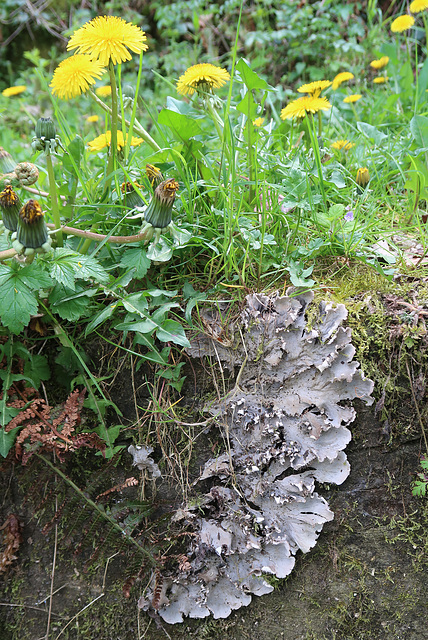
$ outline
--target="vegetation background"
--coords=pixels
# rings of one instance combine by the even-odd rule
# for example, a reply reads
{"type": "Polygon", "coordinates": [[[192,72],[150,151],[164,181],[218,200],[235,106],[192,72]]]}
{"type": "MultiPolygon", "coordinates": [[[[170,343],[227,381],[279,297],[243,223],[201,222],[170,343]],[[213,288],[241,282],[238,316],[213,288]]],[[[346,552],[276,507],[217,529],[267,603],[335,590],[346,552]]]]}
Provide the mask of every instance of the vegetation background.
{"type": "MultiPolygon", "coordinates": [[[[4,492],[1,508],[2,531],[0,633],[5,638],[161,638],[166,637],[326,639],[341,638],[421,638],[426,634],[427,492],[426,385],[428,118],[427,8],[415,14],[411,29],[390,31],[396,17],[411,15],[408,2],[273,1],[110,2],[5,0],[0,5],[0,143],[13,164],[34,163],[40,171],[35,193],[18,184],[20,197],[38,196],[51,231],[58,219],[70,228],[102,235],[103,241],[66,232],[50,253],[16,261],[8,237],[0,236],[0,376],[2,380],[0,446],[4,492]],[[346,303],[358,362],[375,384],[375,409],[359,408],[349,453],[353,473],[341,488],[322,487],[337,517],[325,529],[314,552],[300,557],[290,578],[274,581],[276,590],[222,621],[191,621],[176,628],[159,627],[135,606],[147,583],[153,558],[174,564],[183,550],[165,515],[182,498],[189,494],[205,452],[222,451],[221,434],[199,429],[205,398],[217,395],[209,368],[186,357],[189,336],[213,329],[202,324],[201,309],[225,300],[236,310],[251,291],[285,291],[314,289],[315,299],[346,303]],[[145,142],[122,144],[114,173],[109,173],[110,148],[89,146],[113,127],[110,113],[86,93],[65,101],[53,96],[49,85],[74,31],[98,15],[115,15],[144,29],[149,50],[116,68],[121,121],[141,123],[145,142]],[[142,208],[155,197],[145,169],[149,163],[180,185],[173,209],[174,233],[142,247],[141,242],[110,243],[109,237],[133,237],[141,231],[142,214],[123,198],[121,182],[137,183],[142,208]],[[199,63],[210,63],[229,71],[231,82],[215,91],[211,100],[177,93],[177,82],[187,69],[199,63]],[[297,90],[306,83],[332,81],[343,71],[354,77],[323,90],[331,107],[302,118],[284,118],[283,109],[303,96],[297,90]],[[167,478],[158,494],[147,470],[133,480],[127,447],[133,442],[153,447],[153,456],[167,478]],[[51,116],[61,144],[48,151],[32,147],[37,121],[51,116]],[[385,67],[369,64],[388,57],[385,67]],[[119,541],[126,527],[127,543],[119,541]]],[[[227,340],[227,316],[218,336],[227,340]]]]}

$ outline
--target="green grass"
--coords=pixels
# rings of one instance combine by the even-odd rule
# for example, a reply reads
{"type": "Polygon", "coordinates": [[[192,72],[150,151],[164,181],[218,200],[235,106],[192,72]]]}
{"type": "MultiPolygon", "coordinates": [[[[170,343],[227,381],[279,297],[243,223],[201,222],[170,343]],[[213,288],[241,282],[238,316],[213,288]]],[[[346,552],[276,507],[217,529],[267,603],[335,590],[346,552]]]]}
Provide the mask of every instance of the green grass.
{"type": "MultiPolygon", "coordinates": [[[[84,342],[91,336],[107,336],[110,344],[158,367],[178,386],[181,377],[172,354],[188,344],[185,332],[200,301],[231,295],[238,298],[250,290],[287,290],[288,286],[319,289],[334,288],[351,273],[373,273],[372,279],[389,280],[405,267],[402,248],[407,241],[421,243],[419,274],[427,248],[426,222],[428,123],[428,65],[422,18],[409,34],[393,34],[372,2],[365,23],[362,17],[352,23],[346,3],[340,6],[338,21],[317,3],[298,12],[287,30],[293,4],[286,3],[275,15],[261,2],[257,16],[236,2],[242,12],[238,21],[225,23],[230,50],[221,54],[205,44],[207,34],[198,17],[204,5],[195,2],[191,42],[184,42],[172,28],[186,18],[188,7],[172,2],[168,12],[156,5],[156,19],[173,33],[163,58],[150,53],[110,69],[110,80],[118,84],[118,104],[85,93],[66,102],[53,97],[48,87],[59,58],[49,58],[35,50],[23,54],[28,64],[10,84],[28,84],[28,92],[12,97],[0,96],[3,147],[17,160],[35,162],[41,174],[32,194],[18,184],[19,198],[38,197],[51,230],[65,224],[67,229],[52,235],[54,251],[17,261],[11,253],[10,239],[0,235],[1,332],[8,338],[21,334],[37,312],[58,344],[59,356],[71,348],[75,370],[66,376],[85,385],[105,404],[106,400],[84,357],[84,342]],[[121,183],[133,182],[143,205],[154,197],[144,171],[148,163],[156,165],[166,178],[174,178],[181,185],[174,207],[172,232],[145,242],[128,241],[145,229],[143,209],[130,210],[124,202],[121,183]],[[327,111],[300,119],[282,121],[280,114],[286,104],[302,96],[296,89],[307,80],[332,80],[338,72],[350,70],[355,79],[322,92],[332,106],[327,111]],[[229,69],[230,81],[221,89],[184,98],[175,91],[177,78],[187,67],[202,60],[229,69]],[[50,154],[32,150],[33,128],[40,114],[53,117],[60,143],[50,154]],[[118,154],[110,154],[108,147],[92,152],[87,143],[114,127],[117,115],[119,129],[129,133],[128,141],[118,154]],[[283,74],[273,69],[272,42],[285,37],[295,45],[283,74]],[[383,54],[390,58],[386,68],[376,73],[368,63],[383,54]],[[357,171],[366,167],[371,178],[367,185],[357,185],[357,171]],[[259,43],[253,60],[241,56],[242,41],[248,49],[259,43]],[[316,35],[311,52],[306,49],[309,25],[316,35]],[[339,140],[350,141],[349,149],[336,150],[332,145],[339,140]],[[360,93],[361,99],[348,105],[343,98],[360,93]],[[383,85],[372,82],[377,74],[389,77],[383,85]],[[131,134],[144,140],[136,146],[129,143],[131,134]],[[314,62],[325,47],[324,66],[314,62]],[[250,19],[257,19],[257,29],[250,30],[250,19]],[[111,236],[129,239],[111,243],[111,236]],[[101,234],[97,242],[88,232],[101,234]],[[156,67],[151,73],[146,58],[156,67]],[[305,63],[297,63],[299,50],[305,63]]],[[[104,424],[100,429],[111,458],[115,449],[104,424]]],[[[220,20],[225,10],[219,5],[214,19],[220,20]]],[[[1,425],[6,435],[8,422],[5,416],[1,425]]],[[[108,84],[107,74],[98,84],[108,84]]]]}

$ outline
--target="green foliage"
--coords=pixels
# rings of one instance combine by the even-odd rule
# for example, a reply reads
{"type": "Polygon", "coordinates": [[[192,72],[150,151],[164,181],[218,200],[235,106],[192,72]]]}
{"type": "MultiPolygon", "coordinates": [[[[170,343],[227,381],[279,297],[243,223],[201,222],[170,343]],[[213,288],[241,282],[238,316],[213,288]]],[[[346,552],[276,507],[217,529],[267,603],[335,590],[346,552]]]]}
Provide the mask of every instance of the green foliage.
{"type": "Polygon", "coordinates": [[[413,495],[416,496],[424,497],[427,495],[428,485],[428,458],[426,455],[421,457],[420,466],[423,470],[417,473],[417,479],[413,482],[412,491],[413,495]]]}

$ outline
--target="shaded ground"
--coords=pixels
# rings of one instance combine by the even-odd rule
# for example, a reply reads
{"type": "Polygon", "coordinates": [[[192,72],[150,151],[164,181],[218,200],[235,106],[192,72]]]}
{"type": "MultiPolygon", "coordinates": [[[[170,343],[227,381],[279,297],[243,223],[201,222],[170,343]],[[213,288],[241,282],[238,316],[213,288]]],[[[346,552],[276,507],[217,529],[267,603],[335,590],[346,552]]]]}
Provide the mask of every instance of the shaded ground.
{"type": "MultiPolygon", "coordinates": [[[[426,500],[412,497],[410,489],[421,451],[421,437],[408,390],[386,423],[375,420],[374,408],[355,403],[358,416],[352,427],[353,439],[347,450],[352,473],[341,487],[324,487],[321,492],[327,499],[335,515],[335,520],[325,526],[316,546],[310,553],[298,556],[295,569],[286,580],[275,580],[276,588],[273,593],[253,600],[249,607],[238,610],[225,620],[204,619],[168,626],[138,611],[137,600],[146,583],[137,581],[129,599],[123,596],[124,568],[120,556],[101,560],[84,573],[82,558],[72,558],[73,544],[66,540],[58,546],[49,639],[95,640],[158,640],[169,637],[179,640],[190,638],[273,640],[393,639],[420,640],[427,637],[428,599],[427,548],[428,509],[426,500]]],[[[46,636],[54,543],[53,530],[45,537],[17,485],[23,469],[4,465],[2,473],[3,499],[0,504],[0,524],[12,511],[22,520],[24,542],[17,553],[18,557],[6,575],[1,575],[0,640],[35,640],[46,636]]],[[[111,486],[133,473],[130,468],[118,468],[111,486]]],[[[170,488],[165,485],[158,487],[158,495],[168,502],[170,488]]],[[[133,390],[122,388],[128,403],[133,390]]]]}

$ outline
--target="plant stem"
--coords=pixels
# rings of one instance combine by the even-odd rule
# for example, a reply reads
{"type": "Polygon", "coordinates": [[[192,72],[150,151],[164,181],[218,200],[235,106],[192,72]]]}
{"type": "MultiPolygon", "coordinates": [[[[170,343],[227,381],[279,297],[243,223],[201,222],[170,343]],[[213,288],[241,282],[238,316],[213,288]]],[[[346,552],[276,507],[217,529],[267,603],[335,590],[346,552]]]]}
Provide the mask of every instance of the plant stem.
{"type": "MultiPolygon", "coordinates": [[[[123,539],[125,533],[121,526],[103,509],[101,509],[99,505],[88,497],[72,480],[46,458],[38,453],[33,454],[46,464],[72,488],[80,497],[84,501],[115,529],[118,533],[121,539],[123,539]]],[[[152,566],[156,566],[156,561],[151,552],[141,545],[130,535],[126,535],[127,542],[136,547],[147,559],[152,566]]]]}
{"type": "MultiPolygon", "coordinates": [[[[154,151],[159,151],[162,149],[149,134],[139,122],[135,119],[133,123],[133,130],[137,133],[144,139],[146,143],[150,145],[154,151]]],[[[96,95],[93,91],[89,91],[88,93],[91,97],[103,110],[111,115],[113,110],[101,100],[96,95]]],[[[124,119],[126,126],[130,127],[131,125],[130,120],[124,119]]],[[[120,118],[121,122],[122,120],[121,116],[120,118]]]]}
{"type": "Polygon", "coordinates": [[[107,170],[107,177],[114,173],[116,167],[117,151],[117,135],[118,113],[117,88],[113,62],[110,59],[109,64],[109,72],[111,88],[111,98],[112,102],[111,113],[111,136],[107,170]]]}
{"type": "Polygon", "coordinates": [[[49,152],[46,156],[47,168],[49,180],[49,188],[51,200],[51,208],[55,226],[54,228],[59,230],[57,234],[57,245],[61,247],[63,246],[63,238],[61,228],[60,211],[59,213],[58,197],[53,166],[52,157],[49,152]]]}

